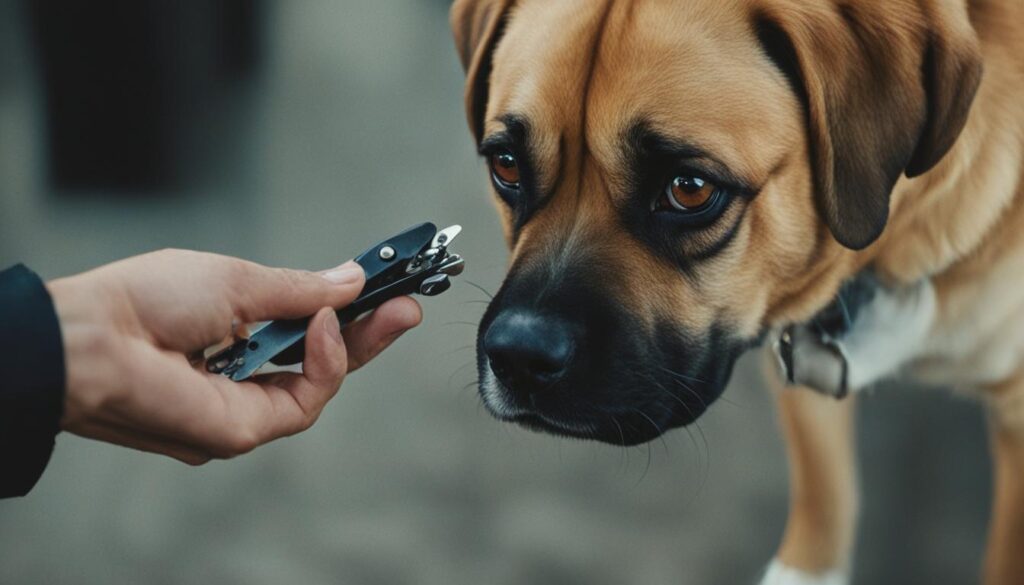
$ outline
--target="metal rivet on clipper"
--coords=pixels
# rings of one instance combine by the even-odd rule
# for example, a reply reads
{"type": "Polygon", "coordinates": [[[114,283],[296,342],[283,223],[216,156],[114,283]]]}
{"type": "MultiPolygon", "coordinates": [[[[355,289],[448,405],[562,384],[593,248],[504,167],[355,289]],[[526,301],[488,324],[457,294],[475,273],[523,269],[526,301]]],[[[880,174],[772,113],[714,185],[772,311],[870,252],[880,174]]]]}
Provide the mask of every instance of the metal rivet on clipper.
{"type": "Polygon", "coordinates": [[[390,246],[383,246],[379,251],[378,255],[381,260],[388,261],[392,260],[395,256],[396,252],[394,248],[390,246]]]}

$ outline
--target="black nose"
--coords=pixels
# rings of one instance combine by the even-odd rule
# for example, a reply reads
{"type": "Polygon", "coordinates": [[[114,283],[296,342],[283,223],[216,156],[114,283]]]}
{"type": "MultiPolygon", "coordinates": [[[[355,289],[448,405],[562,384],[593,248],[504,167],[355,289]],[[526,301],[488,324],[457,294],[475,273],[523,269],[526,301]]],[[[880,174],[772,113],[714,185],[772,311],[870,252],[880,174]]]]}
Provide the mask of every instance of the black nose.
{"type": "Polygon", "coordinates": [[[532,313],[520,311],[506,311],[497,317],[489,327],[484,337],[483,346],[494,374],[506,387],[515,392],[530,394],[549,388],[566,374],[574,351],[573,337],[567,324],[556,318],[545,317],[532,313]]]}

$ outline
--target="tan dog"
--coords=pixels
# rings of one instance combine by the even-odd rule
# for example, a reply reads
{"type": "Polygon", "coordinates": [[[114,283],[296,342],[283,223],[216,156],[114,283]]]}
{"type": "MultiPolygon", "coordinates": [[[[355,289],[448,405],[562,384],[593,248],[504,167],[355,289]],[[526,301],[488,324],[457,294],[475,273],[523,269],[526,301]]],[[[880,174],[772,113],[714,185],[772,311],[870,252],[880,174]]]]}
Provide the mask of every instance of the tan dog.
{"type": "MultiPolygon", "coordinates": [[[[736,356],[776,327],[806,321],[830,302],[843,282],[868,266],[893,287],[930,281],[936,300],[924,337],[910,347],[892,348],[901,370],[975,391],[989,403],[997,472],[995,506],[984,580],[990,585],[1024,583],[1024,194],[1024,2],[1007,0],[456,0],[451,14],[457,45],[468,74],[466,98],[470,124],[489,167],[513,256],[507,279],[480,325],[479,360],[482,399],[495,416],[547,431],[629,445],[693,421],[723,390],[736,356]]],[[[850,556],[857,506],[851,439],[851,401],[829,402],[807,392],[784,392],[779,398],[792,462],[792,508],[778,560],[767,580],[842,583],[850,556]]]]}

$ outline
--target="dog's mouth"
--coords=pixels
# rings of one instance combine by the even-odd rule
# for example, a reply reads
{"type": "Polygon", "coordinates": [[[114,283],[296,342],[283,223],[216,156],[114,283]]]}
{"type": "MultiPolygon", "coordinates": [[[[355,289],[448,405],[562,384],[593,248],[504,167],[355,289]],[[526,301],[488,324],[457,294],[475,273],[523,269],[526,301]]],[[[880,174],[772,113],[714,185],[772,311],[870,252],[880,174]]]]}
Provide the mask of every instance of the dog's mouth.
{"type": "Polygon", "coordinates": [[[514,416],[507,421],[518,424],[530,430],[585,439],[595,438],[595,432],[593,423],[582,423],[570,420],[562,421],[546,417],[542,414],[536,413],[524,413],[514,416]]]}
{"type": "Polygon", "coordinates": [[[521,404],[516,400],[509,398],[512,394],[494,375],[489,366],[482,372],[480,390],[485,408],[497,419],[518,424],[531,430],[557,435],[586,439],[598,439],[600,429],[594,420],[581,420],[565,414],[551,414],[541,410],[536,399],[526,399],[527,404],[521,404]]]}
{"type": "Polygon", "coordinates": [[[573,388],[564,387],[553,389],[552,396],[519,396],[496,378],[489,367],[482,367],[480,389],[483,404],[490,414],[499,420],[516,424],[529,430],[562,437],[597,441],[624,447],[645,443],[658,437],[669,430],[695,421],[706,409],[708,402],[697,394],[691,394],[689,400],[669,393],[660,393],[666,400],[660,400],[652,397],[646,402],[635,402],[628,397],[643,393],[625,392],[624,400],[609,404],[587,403],[564,399],[576,393],[573,388]]]}
{"type": "Polygon", "coordinates": [[[645,423],[651,427],[644,430],[644,425],[633,417],[624,414],[619,417],[609,416],[609,425],[603,425],[596,422],[583,422],[570,419],[562,420],[554,419],[538,413],[525,413],[507,420],[530,430],[558,436],[588,440],[594,440],[618,446],[627,447],[645,443],[658,437],[668,430],[655,426],[653,422],[645,423]]]}

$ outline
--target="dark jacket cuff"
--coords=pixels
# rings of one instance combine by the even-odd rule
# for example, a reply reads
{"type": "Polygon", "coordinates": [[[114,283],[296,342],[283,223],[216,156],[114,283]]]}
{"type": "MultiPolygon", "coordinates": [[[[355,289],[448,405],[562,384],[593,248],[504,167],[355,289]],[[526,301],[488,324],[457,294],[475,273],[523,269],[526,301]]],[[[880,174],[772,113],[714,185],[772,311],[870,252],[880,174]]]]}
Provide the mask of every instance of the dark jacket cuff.
{"type": "Polygon", "coordinates": [[[0,272],[0,498],[26,495],[36,483],[49,461],[63,411],[65,388],[65,366],[60,328],[51,297],[40,278],[22,264],[0,272]]]}

